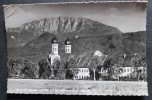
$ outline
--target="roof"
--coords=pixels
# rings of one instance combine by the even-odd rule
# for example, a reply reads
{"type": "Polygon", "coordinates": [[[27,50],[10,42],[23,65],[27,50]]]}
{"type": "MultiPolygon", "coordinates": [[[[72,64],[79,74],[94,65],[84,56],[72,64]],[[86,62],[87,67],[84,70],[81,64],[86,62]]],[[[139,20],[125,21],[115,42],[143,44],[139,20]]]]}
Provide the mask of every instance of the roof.
{"type": "Polygon", "coordinates": [[[68,37],[65,41],[65,45],[71,45],[71,42],[68,37]]]}
{"type": "Polygon", "coordinates": [[[58,41],[56,37],[54,37],[51,42],[52,42],[52,44],[58,43],[58,41]]]}

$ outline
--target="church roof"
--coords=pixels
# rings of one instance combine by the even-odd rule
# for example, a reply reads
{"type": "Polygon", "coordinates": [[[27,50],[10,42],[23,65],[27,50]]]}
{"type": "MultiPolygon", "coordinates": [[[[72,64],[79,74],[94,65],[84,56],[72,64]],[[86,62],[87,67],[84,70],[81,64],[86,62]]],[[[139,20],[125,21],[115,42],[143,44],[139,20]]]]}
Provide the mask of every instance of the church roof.
{"type": "Polygon", "coordinates": [[[55,36],[52,40],[52,44],[57,43],[58,43],[58,41],[56,37],[55,36]]]}
{"type": "Polygon", "coordinates": [[[67,38],[65,41],[65,45],[71,45],[71,41],[67,38]]]}

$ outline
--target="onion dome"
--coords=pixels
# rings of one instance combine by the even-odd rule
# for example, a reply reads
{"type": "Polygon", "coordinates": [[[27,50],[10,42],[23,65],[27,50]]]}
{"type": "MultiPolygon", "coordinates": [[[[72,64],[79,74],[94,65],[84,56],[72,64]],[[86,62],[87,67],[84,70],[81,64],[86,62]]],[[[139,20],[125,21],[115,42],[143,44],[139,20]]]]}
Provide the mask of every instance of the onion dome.
{"type": "Polygon", "coordinates": [[[58,43],[58,41],[56,37],[55,36],[52,40],[52,44],[54,44],[58,43]]]}
{"type": "Polygon", "coordinates": [[[71,45],[71,41],[67,38],[65,41],[65,45],[71,45]]]}

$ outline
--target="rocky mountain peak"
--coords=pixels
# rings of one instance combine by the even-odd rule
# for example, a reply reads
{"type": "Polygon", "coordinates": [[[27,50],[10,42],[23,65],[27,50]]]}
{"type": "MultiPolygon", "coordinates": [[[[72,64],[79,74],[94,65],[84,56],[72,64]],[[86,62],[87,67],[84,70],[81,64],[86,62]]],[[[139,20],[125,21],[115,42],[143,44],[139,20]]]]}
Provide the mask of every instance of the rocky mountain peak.
{"type": "Polygon", "coordinates": [[[94,22],[88,19],[82,18],[66,17],[56,17],[54,18],[46,18],[39,20],[33,21],[29,23],[26,23],[24,24],[20,27],[21,31],[25,30],[30,32],[31,31],[35,32],[35,34],[40,35],[44,32],[54,33],[58,33],[59,34],[72,32],[77,31],[79,31],[85,28],[84,25],[85,24],[90,24],[90,25],[94,22]]]}
{"type": "Polygon", "coordinates": [[[19,27],[15,28],[10,28],[6,30],[7,32],[7,39],[9,39],[8,47],[10,47],[23,46],[20,44],[27,44],[28,42],[33,40],[46,33],[55,35],[56,37],[57,35],[60,37],[65,37],[67,36],[71,38],[75,37],[75,38],[79,37],[96,36],[103,36],[115,34],[121,34],[122,32],[118,29],[114,27],[106,25],[96,21],[94,21],[90,19],[85,18],[67,17],[63,17],[59,16],[61,17],[46,18],[39,20],[37,20],[27,23],[24,24],[19,27]],[[11,36],[12,34],[16,39],[17,40],[12,39],[11,36]],[[20,40],[22,41],[17,41],[20,40]]]}
{"type": "Polygon", "coordinates": [[[75,31],[79,32],[83,30],[89,29],[93,29],[95,30],[94,28],[98,29],[98,31],[110,30],[113,27],[108,26],[98,22],[85,18],[68,17],[63,17],[59,16],[61,17],[47,18],[45,18],[40,20],[36,20],[28,23],[26,23],[17,28],[15,28],[7,29],[7,31],[11,32],[15,32],[20,33],[24,31],[31,32],[36,36],[39,35],[43,34],[45,32],[60,34],[72,32],[76,32],[75,31]]]}

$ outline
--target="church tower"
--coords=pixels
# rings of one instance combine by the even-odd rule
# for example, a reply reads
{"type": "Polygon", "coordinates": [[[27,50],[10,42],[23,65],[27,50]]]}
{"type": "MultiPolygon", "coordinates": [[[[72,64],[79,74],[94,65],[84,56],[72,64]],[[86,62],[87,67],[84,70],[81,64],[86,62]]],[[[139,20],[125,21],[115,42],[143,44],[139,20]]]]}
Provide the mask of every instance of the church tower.
{"type": "Polygon", "coordinates": [[[55,60],[60,60],[60,55],[58,55],[58,41],[56,37],[54,37],[51,42],[52,42],[52,51],[50,55],[49,56],[50,60],[51,58],[51,66],[55,60]]]}
{"type": "Polygon", "coordinates": [[[58,41],[56,37],[55,36],[52,40],[52,53],[58,55],[58,41]]]}
{"type": "Polygon", "coordinates": [[[65,53],[71,53],[71,41],[67,38],[65,42],[65,53]]]}

